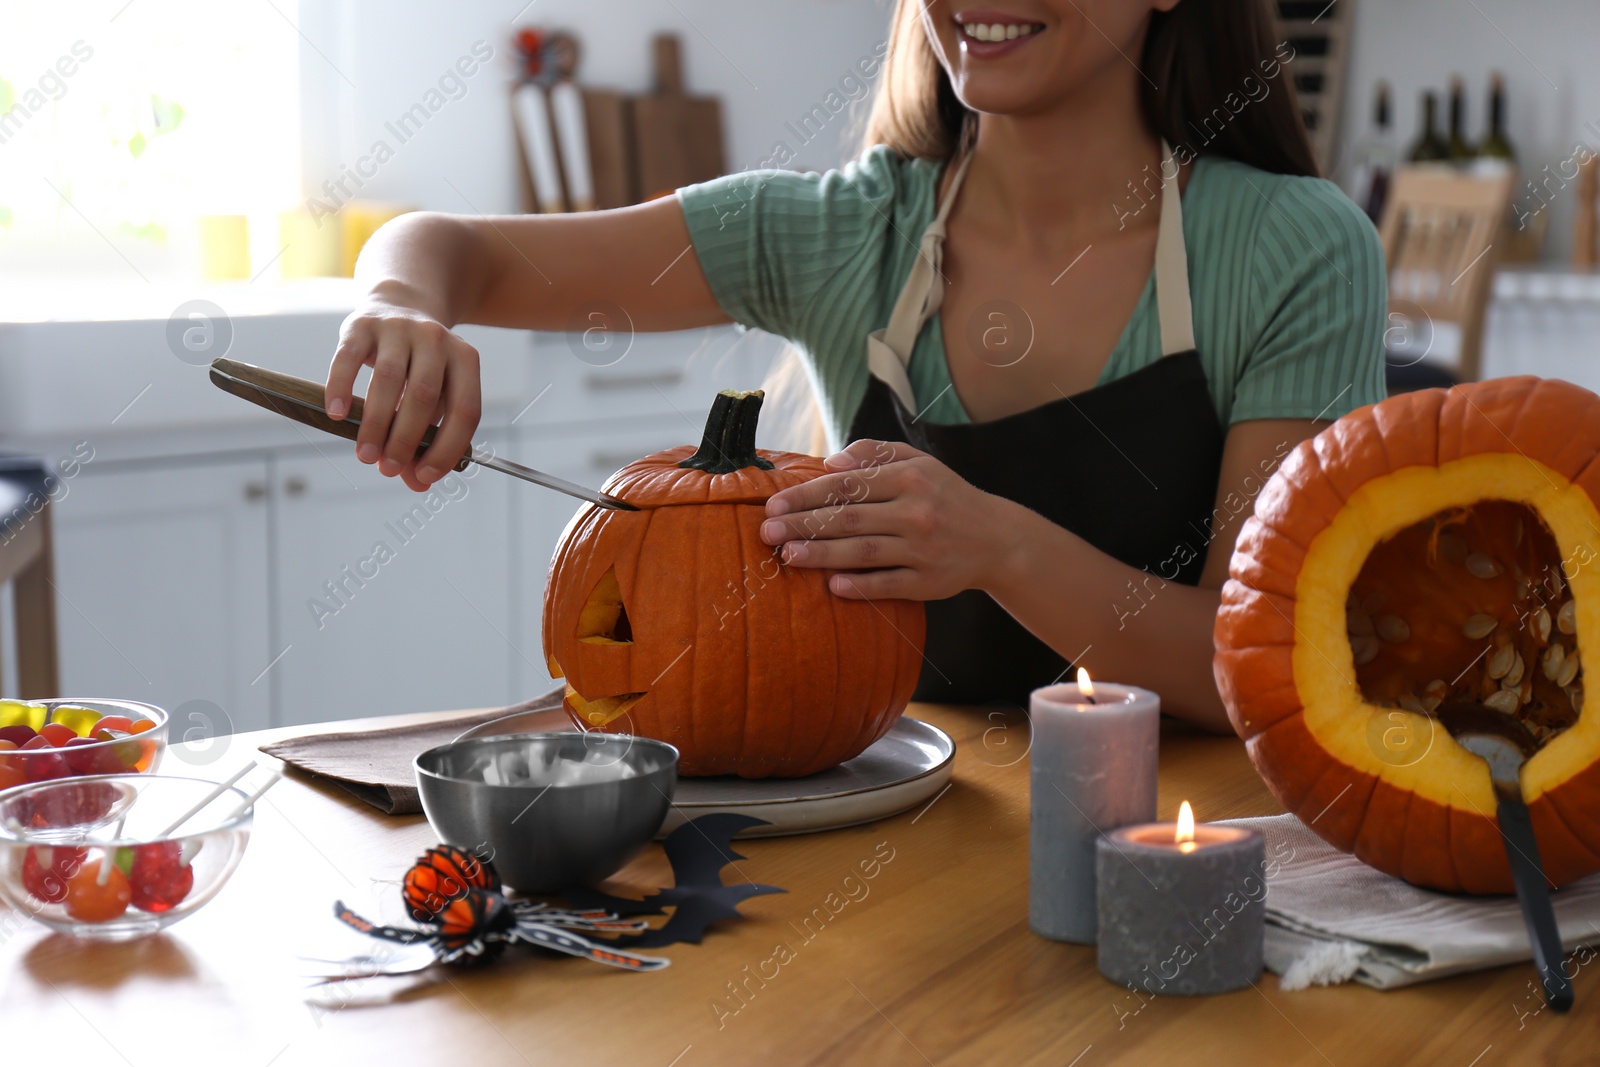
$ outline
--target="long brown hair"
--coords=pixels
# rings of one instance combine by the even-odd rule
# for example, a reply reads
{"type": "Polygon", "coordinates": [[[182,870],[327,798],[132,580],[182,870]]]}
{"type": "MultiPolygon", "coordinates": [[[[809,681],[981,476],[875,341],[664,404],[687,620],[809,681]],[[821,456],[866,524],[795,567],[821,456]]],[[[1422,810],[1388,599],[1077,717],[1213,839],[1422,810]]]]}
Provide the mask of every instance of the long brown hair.
{"type": "MultiPolygon", "coordinates": [[[[1153,12],[1141,56],[1141,109],[1146,123],[1181,155],[1216,153],[1272,173],[1315,176],[1319,173],[1289,73],[1282,67],[1295,53],[1287,42],[1277,43],[1267,0],[1183,0],[1169,12],[1153,12]]],[[[899,0],[891,24],[889,53],[865,127],[862,147],[885,143],[902,156],[943,162],[976,133],[976,116],[957,97],[921,24],[922,0],[899,0]]]]}

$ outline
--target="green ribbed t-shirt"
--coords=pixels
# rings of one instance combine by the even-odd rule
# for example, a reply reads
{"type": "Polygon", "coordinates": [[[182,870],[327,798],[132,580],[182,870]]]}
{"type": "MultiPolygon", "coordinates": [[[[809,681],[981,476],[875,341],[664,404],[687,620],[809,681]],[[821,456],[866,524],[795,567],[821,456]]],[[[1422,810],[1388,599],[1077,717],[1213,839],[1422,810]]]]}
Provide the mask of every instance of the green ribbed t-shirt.
{"type": "MultiPolygon", "coordinates": [[[[1267,173],[1223,157],[1200,156],[1182,198],[1196,343],[1221,424],[1261,418],[1333,418],[1384,397],[1383,344],[1387,295],[1382,247],[1368,218],[1329,181],[1267,173]]],[[[834,445],[842,444],[868,383],[866,335],[887,325],[895,299],[910,272],[922,232],[934,217],[941,164],[902,159],[882,144],[826,174],[765,170],[732,175],[677,190],[698,259],[719,304],[736,322],[788,338],[804,355],[834,445]]],[[[935,314],[918,335],[907,372],[924,419],[938,423],[972,422],[950,384],[939,317],[935,314]]],[[[1161,357],[1153,271],[1097,383],[1118,379],[1161,357]]]]}

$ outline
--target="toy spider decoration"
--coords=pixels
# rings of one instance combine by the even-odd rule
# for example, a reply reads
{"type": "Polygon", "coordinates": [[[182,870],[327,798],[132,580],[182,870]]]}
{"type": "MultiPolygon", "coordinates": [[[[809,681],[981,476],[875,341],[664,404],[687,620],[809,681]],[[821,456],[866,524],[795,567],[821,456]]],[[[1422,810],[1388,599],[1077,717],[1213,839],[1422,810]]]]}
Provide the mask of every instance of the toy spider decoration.
{"type": "Polygon", "coordinates": [[[422,928],[385,926],[370,922],[337,901],[334,915],[351,928],[376,938],[405,945],[424,944],[432,948],[437,963],[467,965],[489,962],[502,954],[508,944],[525,943],[633,971],[657,970],[668,965],[670,960],[611,949],[582,935],[586,933],[640,933],[648,928],[644,921],[622,920],[609,911],[556,909],[541,903],[509,900],[503,895],[501,880],[491,864],[454,846],[444,845],[426,851],[404,876],[403,894],[409,912],[422,928]]]}
{"type": "Polygon", "coordinates": [[[662,845],[676,882],[636,900],[576,886],[559,894],[572,908],[507,897],[493,864],[457,847],[444,844],[426,851],[404,875],[402,891],[407,910],[419,927],[379,926],[338,902],[334,915],[348,926],[371,937],[406,946],[427,946],[429,959],[397,961],[366,957],[341,961],[315,960],[324,985],[369,978],[420,973],[435,964],[472,965],[494,960],[512,943],[533,945],[631,971],[657,970],[670,961],[629,951],[686,942],[700,943],[711,924],[739,917],[738,905],[749,898],[785,890],[748,881],[725,886],[721,879],[721,869],[744,857],[732,848],[732,839],[741,831],[765,824],[764,820],[733,813],[713,813],[686,822],[667,836],[662,845]],[[663,914],[670,907],[673,915],[655,929],[635,916],[663,914]]]}

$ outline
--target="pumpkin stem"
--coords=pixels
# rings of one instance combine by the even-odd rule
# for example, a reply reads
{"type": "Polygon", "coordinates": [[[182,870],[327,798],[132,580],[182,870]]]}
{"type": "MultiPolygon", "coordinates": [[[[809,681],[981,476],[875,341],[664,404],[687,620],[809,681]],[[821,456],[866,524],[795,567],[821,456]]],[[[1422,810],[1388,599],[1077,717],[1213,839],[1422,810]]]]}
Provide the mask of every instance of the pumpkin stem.
{"type": "Polygon", "coordinates": [[[714,474],[724,474],[748,467],[771,470],[774,465],[756,452],[755,441],[759,413],[764,397],[763,390],[748,391],[722,390],[715,399],[706,424],[701,444],[694,454],[679,463],[678,467],[695,469],[714,474]]]}

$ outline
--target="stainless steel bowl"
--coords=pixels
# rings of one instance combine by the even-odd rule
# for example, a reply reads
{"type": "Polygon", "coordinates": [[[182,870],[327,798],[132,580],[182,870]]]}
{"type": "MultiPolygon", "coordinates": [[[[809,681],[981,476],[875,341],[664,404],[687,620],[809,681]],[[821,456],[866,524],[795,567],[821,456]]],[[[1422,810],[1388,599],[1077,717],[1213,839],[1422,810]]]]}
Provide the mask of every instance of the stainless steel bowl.
{"type": "Polygon", "coordinates": [[[616,872],[650,841],[667,816],[677,779],[678,751],[669,744],[640,737],[595,733],[526,733],[463,739],[422,752],[414,762],[421,803],[432,827],[441,840],[491,859],[507,885],[527,893],[553,893],[572,886],[593,884],[616,872]]]}

